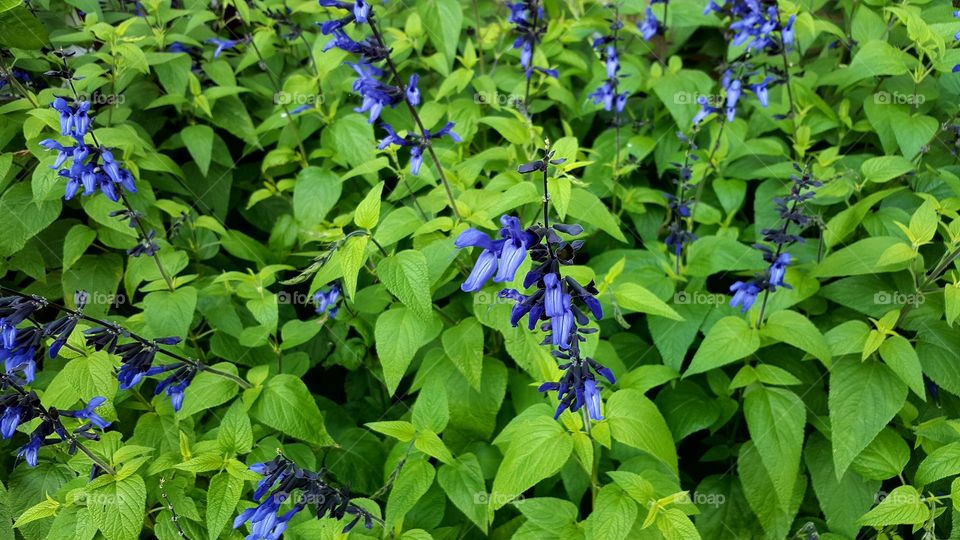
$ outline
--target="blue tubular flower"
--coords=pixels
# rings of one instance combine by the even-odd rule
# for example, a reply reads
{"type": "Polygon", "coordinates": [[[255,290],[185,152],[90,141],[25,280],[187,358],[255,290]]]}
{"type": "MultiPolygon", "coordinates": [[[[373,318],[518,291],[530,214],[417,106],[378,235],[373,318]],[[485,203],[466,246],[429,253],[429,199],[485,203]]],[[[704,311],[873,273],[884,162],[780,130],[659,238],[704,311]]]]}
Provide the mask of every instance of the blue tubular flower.
{"type": "Polygon", "coordinates": [[[661,26],[652,9],[648,6],[645,12],[645,18],[642,23],[638,23],[638,28],[640,29],[643,39],[648,41],[660,33],[661,26]]]}
{"type": "Polygon", "coordinates": [[[543,279],[545,287],[544,300],[544,314],[548,317],[555,317],[560,316],[564,312],[563,301],[563,292],[560,286],[560,279],[555,273],[547,273],[543,279]]]}
{"type": "Polygon", "coordinates": [[[752,280],[747,282],[739,281],[730,286],[730,291],[734,293],[730,303],[731,307],[740,307],[742,313],[746,313],[754,304],[761,290],[756,281],[752,280]]]}
{"type": "Polygon", "coordinates": [[[316,305],[315,312],[320,315],[327,313],[331,319],[336,317],[338,310],[338,302],[341,291],[339,285],[333,284],[327,291],[319,290],[313,295],[313,300],[316,305]]]}
{"type": "MultiPolygon", "coordinates": [[[[786,268],[792,263],[791,255],[785,251],[786,246],[805,241],[799,234],[788,233],[789,226],[793,224],[801,231],[807,227],[813,219],[804,213],[805,203],[814,196],[813,189],[820,187],[822,183],[814,179],[811,174],[795,164],[795,168],[799,174],[791,177],[793,183],[790,193],[785,197],[775,199],[776,208],[782,222],[779,228],[761,230],[763,241],[773,245],[775,249],[763,244],[753,246],[762,251],[764,260],[769,265],[765,272],[756,275],[754,279],[746,282],[738,281],[729,288],[734,295],[731,301],[731,307],[741,307],[741,312],[745,313],[752,307],[761,291],[765,294],[774,292],[779,288],[792,288],[785,281],[786,268]]],[[[761,323],[763,315],[761,310],[760,319],[761,323]]]]}
{"type": "MultiPolygon", "coordinates": [[[[526,78],[530,78],[534,70],[533,59],[535,47],[547,30],[545,19],[545,13],[539,1],[522,1],[507,4],[510,11],[508,22],[515,25],[514,31],[518,34],[513,44],[513,49],[520,49],[520,64],[524,69],[526,78]]],[[[556,70],[551,70],[552,76],[556,77],[556,70]]]]}
{"type": "Polygon", "coordinates": [[[39,434],[35,433],[31,435],[29,442],[18,451],[17,456],[18,458],[23,457],[28,464],[32,467],[36,466],[38,461],[38,454],[39,450],[43,444],[44,440],[39,434]]]}
{"type": "Polygon", "coordinates": [[[420,92],[418,88],[419,75],[415,73],[410,76],[409,84],[406,89],[407,100],[412,105],[417,107],[420,103],[420,92]]]}
{"type": "Polygon", "coordinates": [[[603,419],[600,409],[600,390],[597,384],[595,373],[607,379],[610,384],[614,384],[615,380],[611,371],[591,358],[582,359],[566,354],[555,354],[558,358],[570,361],[559,366],[564,372],[559,382],[549,382],[541,384],[537,391],[543,392],[556,391],[559,403],[553,419],[559,418],[563,411],[568,409],[572,412],[576,412],[585,406],[591,419],[598,421],[603,419]]]}
{"type": "Polygon", "coordinates": [[[605,111],[616,111],[617,115],[623,112],[628,96],[627,92],[619,93],[620,69],[619,57],[617,52],[616,45],[619,40],[617,33],[622,27],[622,22],[619,17],[619,12],[614,4],[614,16],[610,25],[611,35],[599,37],[594,40],[593,47],[599,51],[605,65],[606,77],[605,83],[588,96],[594,104],[602,104],[605,111]]]}
{"type": "Polygon", "coordinates": [[[498,265],[498,270],[492,281],[496,282],[508,282],[513,280],[518,269],[525,259],[527,254],[526,238],[520,227],[519,219],[512,216],[502,216],[501,223],[504,227],[501,231],[501,235],[505,240],[501,248],[498,265]]]}
{"type": "Polygon", "coordinates": [[[325,482],[322,471],[318,473],[302,469],[281,454],[271,462],[254,464],[249,469],[266,477],[259,482],[253,498],[256,502],[273,490],[273,492],[257,506],[241,512],[234,521],[233,527],[238,528],[247,522],[251,522],[251,533],[246,539],[264,539],[277,540],[286,529],[288,522],[298,513],[308,506],[314,506],[318,519],[327,516],[340,520],[347,515],[357,516],[342,530],[345,534],[362,518],[367,529],[372,528],[374,518],[369,512],[351,503],[349,491],[345,489],[336,489],[325,482]],[[285,513],[279,514],[282,503],[290,498],[297,489],[301,492],[297,503],[285,513]]]}
{"type": "Polygon", "coordinates": [[[369,112],[369,123],[373,123],[379,116],[384,106],[393,107],[403,99],[404,90],[382,82],[377,77],[384,75],[381,70],[367,63],[349,63],[359,76],[353,85],[353,90],[359,94],[363,99],[361,106],[353,110],[357,112],[369,112]]]}
{"type": "Polygon", "coordinates": [[[59,411],[60,415],[87,421],[91,424],[103,429],[109,426],[110,422],[106,421],[95,412],[95,409],[106,402],[106,398],[101,396],[96,396],[90,400],[86,406],[82,409],[74,411],[59,411]]]}
{"type": "Polygon", "coordinates": [[[77,145],[68,147],[52,139],[41,141],[40,145],[47,150],[56,150],[58,154],[53,169],[60,169],[57,174],[67,180],[64,197],[65,201],[72,199],[83,186],[83,195],[91,195],[98,189],[114,202],[118,201],[120,197],[118,187],[132,193],[137,191],[132,174],[118,163],[109,149],[98,147],[89,147],[84,142],[84,138],[90,127],[89,102],[80,102],[73,106],[69,105],[65,99],[58,97],[51,103],[51,107],[60,112],[61,134],[73,137],[77,145]],[[62,168],[68,159],[70,163],[69,167],[62,168]]]}
{"type": "MultiPolygon", "coordinates": [[[[383,138],[378,145],[378,149],[384,149],[393,144],[410,148],[411,160],[410,164],[411,168],[411,172],[414,176],[418,175],[423,162],[423,152],[432,141],[447,136],[452,140],[458,143],[463,141],[452,129],[455,125],[453,122],[449,122],[442,128],[433,134],[430,130],[424,130],[425,135],[418,135],[414,133],[409,133],[403,137],[399,136],[391,125],[386,123],[381,123],[381,125],[388,133],[387,137],[383,138]]],[[[416,97],[419,101],[419,92],[416,97]]]]}
{"type": "Polygon", "coordinates": [[[181,409],[184,397],[184,392],[187,387],[192,381],[198,371],[198,367],[182,362],[152,367],[145,372],[143,376],[152,376],[173,371],[173,374],[161,381],[154,390],[154,395],[158,395],[165,391],[171,402],[174,411],[178,411],[181,409]]]}
{"type": "Polygon", "coordinates": [[[222,52],[234,48],[239,42],[239,40],[227,40],[216,38],[211,38],[205,41],[212,43],[216,45],[216,48],[214,52],[213,57],[215,59],[219,58],[222,52]]]}

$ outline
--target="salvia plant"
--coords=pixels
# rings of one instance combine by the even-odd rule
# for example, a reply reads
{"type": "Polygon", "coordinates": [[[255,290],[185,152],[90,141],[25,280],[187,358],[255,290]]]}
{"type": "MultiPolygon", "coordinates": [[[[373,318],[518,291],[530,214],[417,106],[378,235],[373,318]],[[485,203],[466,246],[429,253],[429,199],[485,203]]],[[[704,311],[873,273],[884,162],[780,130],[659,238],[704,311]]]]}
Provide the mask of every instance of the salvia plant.
{"type": "Polygon", "coordinates": [[[0,539],[570,539],[943,539],[960,537],[960,265],[960,11],[946,1],[625,0],[427,0],[416,2],[356,0],[3,0],[0,14],[0,539]]]}

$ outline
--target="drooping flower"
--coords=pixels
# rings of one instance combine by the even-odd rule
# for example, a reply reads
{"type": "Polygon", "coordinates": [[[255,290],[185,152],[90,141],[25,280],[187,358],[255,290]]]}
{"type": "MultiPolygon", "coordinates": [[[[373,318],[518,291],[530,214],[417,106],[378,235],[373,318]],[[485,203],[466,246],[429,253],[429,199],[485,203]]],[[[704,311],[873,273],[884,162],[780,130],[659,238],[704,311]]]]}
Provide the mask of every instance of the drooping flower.
{"type": "Polygon", "coordinates": [[[659,21],[650,6],[648,6],[645,11],[645,17],[642,23],[638,23],[638,28],[640,29],[643,39],[648,41],[661,32],[661,26],[659,21]]]}
{"type": "Polygon", "coordinates": [[[333,284],[327,291],[319,290],[313,295],[313,300],[316,305],[315,312],[320,315],[327,314],[331,319],[335,318],[339,308],[338,302],[340,298],[341,291],[338,284],[333,284]]]}
{"type": "Polygon", "coordinates": [[[103,430],[111,424],[105,420],[95,412],[95,409],[106,402],[106,398],[101,396],[96,396],[91,399],[84,408],[77,410],[63,410],[59,411],[60,415],[87,421],[90,424],[98,427],[103,430]]]}
{"type": "Polygon", "coordinates": [[[513,216],[505,215],[501,217],[500,240],[493,241],[489,236],[474,228],[467,229],[459,235],[455,242],[456,248],[481,247],[483,250],[471,274],[460,287],[465,292],[475,292],[480,290],[492,276],[495,282],[512,281],[519,267],[525,259],[529,247],[539,240],[533,232],[521,230],[519,219],[513,216]]]}
{"type": "Polygon", "coordinates": [[[249,470],[265,476],[259,481],[253,496],[255,502],[266,496],[257,506],[244,510],[234,520],[233,527],[238,528],[247,522],[251,522],[251,534],[246,538],[276,540],[281,536],[292,517],[309,506],[313,507],[318,519],[328,516],[339,520],[348,515],[356,517],[341,530],[346,534],[362,519],[366,528],[372,529],[374,518],[368,511],[352,503],[349,490],[333,488],[324,477],[324,471],[316,472],[303,469],[284,456],[278,455],[273,461],[251,465],[249,470]],[[281,515],[281,507],[284,502],[294,498],[295,492],[299,492],[294,505],[281,515]]]}
{"type": "Polygon", "coordinates": [[[411,172],[414,176],[418,175],[423,162],[423,153],[431,141],[447,136],[453,141],[458,143],[463,141],[453,130],[454,122],[447,122],[444,127],[434,133],[429,130],[424,130],[425,136],[410,132],[403,137],[399,136],[390,124],[384,122],[380,125],[387,131],[388,135],[382,139],[378,145],[378,149],[382,150],[392,145],[396,145],[410,148],[411,159],[410,163],[411,172]]]}
{"type": "Polygon", "coordinates": [[[215,45],[216,47],[213,56],[214,60],[215,59],[219,58],[223,51],[232,49],[241,41],[237,40],[233,40],[216,38],[211,38],[206,41],[215,45]]]}
{"type": "Polygon", "coordinates": [[[517,36],[513,44],[513,49],[520,49],[520,64],[524,69],[526,78],[530,78],[535,69],[539,70],[556,78],[556,70],[547,70],[533,66],[533,59],[535,47],[546,32],[547,28],[543,7],[538,0],[516,2],[507,4],[510,11],[508,22],[514,25],[514,30],[517,36]]]}

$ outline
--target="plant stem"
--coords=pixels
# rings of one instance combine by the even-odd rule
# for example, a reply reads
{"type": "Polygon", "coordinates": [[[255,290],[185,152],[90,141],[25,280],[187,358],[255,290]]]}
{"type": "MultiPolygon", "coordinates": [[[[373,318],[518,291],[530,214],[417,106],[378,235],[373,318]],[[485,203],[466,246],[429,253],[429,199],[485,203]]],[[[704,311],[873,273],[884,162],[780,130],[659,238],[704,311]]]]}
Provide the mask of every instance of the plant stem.
{"type": "Polygon", "coordinates": [[[481,23],[478,5],[478,0],[472,0],[472,4],[476,26],[477,44],[477,50],[479,58],[481,75],[485,75],[485,64],[483,52],[481,46],[481,42],[480,29],[481,23]]]}
{"type": "MultiPolygon", "coordinates": [[[[251,384],[238,376],[209,366],[198,360],[186,357],[176,353],[157,347],[157,352],[175,360],[194,366],[200,371],[206,371],[233,381],[244,389],[253,388],[251,384]]],[[[85,314],[81,311],[71,309],[65,306],[42,298],[46,305],[67,313],[72,314],[84,320],[109,328],[119,326],[114,323],[96,318],[85,314]]],[[[126,336],[145,345],[156,346],[155,342],[125,329],[126,336]]],[[[25,298],[39,298],[5,286],[0,285],[0,290],[25,298]]]]}
{"type": "MultiPolygon", "coordinates": [[[[531,53],[530,58],[531,66],[527,67],[524,74],[526,78],[525,91],[523,103],[523,110],[528,119],[532,118],[528,108],[531,85],[531,81],[533,73],[532,64],[534,60],[536,49],[537,39],[535,38],[531,40],[531,53]]],[[[539,22],[539,2],[537,1],[532,2],[533,20],[532,28],[534,33],[536,33],[539,22]]]]}
{"type": "MultiPolygon", "coordinates": [[[[56,423],[68,441],[78,449],[90,458],[93,463],[111,475],[116,475],[115,470],[105,461],[83,445],[77,437],[65,428],[59,418],[59,415],[54,416],[45,406],[38,402],[37,407],[43,417],[56,423]]],[[[4,373],[0,373],[0,381],[11,387],[19,394],[26,396],[28,392],[14,380],[4,373]]]]}
{"type": "MultiPolygon", "coordinates": [[[[444,188],[453,212],[457,221],[462,221],[452,189],[435,152],[427,131],[416,109],[404,92],[404,100],[411,115],[419,130],[425,145],[438,173],[439,178],[444,188]]],[[[374,18],[372,11],[367,20],[372,32],[380,47],[387,51],[385,59],[394,81],[394,85],[402,89],[403,85],[401,78],[374,18]]]]}
{"type": "Polygon", "coordinates": [[[785,79],[785,83],[788,95],[790,109],[789,110],[789,115],[792,119],[795,113],[794,100],[791,85],[789,66],[786,49],[783,38],[783,28],[781,23],[779,10],[777,10],[777,22],[780,29],[781,41],[780,51],[782,60],[785,79]]]}
{"type": "Polygon", "coordinates": [[[713,164],[714,157],[719,148],[721,142],[724,129],[726,124],[725,117],[720,116],[720,126],[716,140],[707,159],[707,165],[708,167],[700,181],[697,185],[697,189],[691,210],[691,220],[694,219],[696,208],[702,196],[707,179],[707,174],[716,171],[716,168],[713,164]]]}

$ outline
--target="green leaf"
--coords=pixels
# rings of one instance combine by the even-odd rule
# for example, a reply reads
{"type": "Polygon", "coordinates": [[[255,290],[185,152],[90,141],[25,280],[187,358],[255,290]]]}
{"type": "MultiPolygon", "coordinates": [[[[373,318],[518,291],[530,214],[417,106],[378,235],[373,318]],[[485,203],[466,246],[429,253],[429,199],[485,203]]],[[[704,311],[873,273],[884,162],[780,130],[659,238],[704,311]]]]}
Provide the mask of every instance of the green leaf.
{"type": "Polygon", "coordinates": [[[898,335],[888,336],[880,346],[879,350],[880,356],[887,365],[921,400],[926,400],[926,392],[920,360],[915,350],[908,340],[898,335]]]}
{"type": "Polygon", "coordinates": [[[434,468],[427,461],[417,460],[408,463],[402,468],[390,492],[386,507],[386,529],[391,529],[394,525],[398,526],[420,498],[426,494],[433,482],[435,474],[434,468]]]}
{"type": "Polygon", "coordinates": [[[59,502],[49,497],[49,494],[46,499],[27,509],[17,518],[13,525],[14,528],[19,528],[29,523],[50,517],[55,516],[61,505],[59,502]]]}
{"type": "Polygon", "coordinates": [[[848,357],[834,363],[830,375],[828,405],[832,436],[834,464],[838,478],[842,476],[855,458],[860,454],[899,411],[906,399],[907,388],[886,365],[873,361],[862,362],[848,357]]]}
{"type": "Polygon", "coordinates": [[[0,198],[0,215],[6,216],[4,220],[4,234],[0,235],[0,257],[8,257],[14,254],[24,247],[28,241],[53,222],[60,213],[61,203],[60,198],[48,201],[34,201],[30,183],[18,183],[6,190],[0,198]]]}
{"type": "Polygon", "coordinates": [[[285,434],[318,446],[329,446],[335,444],[325,429],[323,417],[312,395],[300,378],[287,374],[279,374],[269,379],[250,410],[251,417],[285,434]]]}
{"type": "Polygon", "coordinates": [[[851,465],[852,470],[865,478],[873,480],[885,480],[900,475],[910,460],[910,449],[906,443],[894,429],[888,427],[883,429],[873,440],[856,458],[851,465]]]}
{"type": "Polygon", "coordinates": [[[913,486],[905,485],[894,488],[879,504],[864,515],[858,521],[859,525],[878,527],[903,524],[914,525],[926,522],[930,515],[930,509],[922,496],[913,486]]]}
{"type": "Polygon", "coordinates": [[[683,377],[708,371],[728,364],[753,354],[760,347],[760,335],[758,331],[751,328],[743,318],[734,316],[729,316],[718,321],[711,327],[694,356],[689,367],[683,377]]]}
{"type": "Polygon", "coordinates": [[[525,125],[515,118],[488,116],[479,119],[478,122],[491,126],[504,138],[509,142],[515,144],[526,144],[530,137],[527,129],[525,125]]]}
{"type": "Polygon", "coordinates": [[[402,442],[407,442],[413,439],[416,435],[416,428],[412,423],[405,421],[380,421],[376,422],[370,422],[365,425],[372,430],[397,439],[402,442]]]}
{"type": "Polygon", "coordinates": [[[111,478],[90,491],[87,498],[87,504],[93,521],[108,540],[129,540],[138,538],[144,523],[146,499],[147,494],[144,479],[140,476],[135,474],[119,480],[111,478]]]}
{"type": "Polygon", "coordinates": [[[574,188],[571,192],[571,200],[568,210],[568,216],[599,228],[620,242],[626,243],[627,239],[622,233],[615,217],[610,212],[605,204],[594,194],[581,188],[574,188]]]}
{"type": "Polygon", "coordinates": [[[303,228],[313,228],[321,223],[340,198],[342,189],[341,180],[330,170],[312,166],[300,171],[294,186],[293,201],[293,215],[303,228]]]}
{"type": "Polygon", "coordinates": [[[440,382],[433,382],[425,385],[419,393],[413,407],[412,422],[418,429],[427,429],[436,433],[442,432],[446,427],[449,421],[449,408],[446,390],[440,382]]]}
{"type": "Polygon", "coordinates": [[[883,183],[906,174],[914,170],[912,163],[903,157],[899,156],[880,156],[866,160],[861,166],[861,174],[865,180],[877,183],[883,183]]]}
{"type": "Polygon", "coordinates": [[[819,436],[812,436],[808,443],[804,455],[805,462],[810,473],[813,488],[825,516],[830,530],[840,533],[849,538],[858,537],[860,527],[855,524],[857,519],[869,510],[881,485],[879,481],[868,481],[852,470],[846,471],[839,479],[835,473],[830,453],[830,443],[819,436]]]}
{"type": "Polygon", "coordinates": [[[948,325],[952,326],[960,314],[960,284],[946,284],[944,287],[945,318],[948,325]]]}
{"type": "Polygon", "coordinates": [[[370,230],[376,226],[380,217],[381,199],[384,183],[380,182],[370,190],[364,198],[358,205],[354,213],[354,222],[359,228],[370,230]]]}
{"type": "Polygon", "coordinates": [[[247,454],[253,447],[253,436],[251,423],[245,407],[242,401],[238,400],[233,403],[221,419],[217,436],[218,443],[222,451],[231,454],[247,454]]]}
{"type": "Polygon", "coordinates": [[[202,124],[197,124],[186,127],[182,130],[180,135],[191,156],[195,161],[203,176],[207,176],[213,152],[214,136],[214,131],[210,126],[202,124]]]}
{"type": "Polygon", "coordinates": [[[63,270],[66,271],[83,256],[88,247],[92,244],[97,234],[94,230],[82,224],[72,226],[68,232],[64,240],[63,253],[63,270]]]}
{"type": "Polygon", "coordinates": [[[916,483],[922,486],[928,485],[939,480],[960,474],[960,442],[954,442],[938,448],[932,452],[922,461],[917,470],[915,480],[916,483]]]}
{"type": "Polygon", "coordinates": [[[454,459],[451,453],[444,443],[437,434],[429,430],[420,430],[414,441],[415,448],[436,459],[443,463],[452,463],[454,459]]]}
{"type": "Polygon", "coordinates": [[[460,42],[460,34],[463,18],[463,9],[457,0],[427,0],[418,4],[422,20],[430,22],[425,28],[429,40],[437,50],[443,52],[446,58],[448,67],[452,66],[456,57],[457,49],[460,42]]]}
{"type": "Polygon", "coordinates": [[[896,140],[904,157],[909,160],[914,159],[933,139],[940,129],[940,125],[935,118],[924,115],[909,115],[905,113],[901,113],[894,118],[896,140]]]}
{"type": "Polygon", "coordinates": [[[394,394],[399,384],[415,354],[426,342],[430,335],[430,324],[411,310],[407,308],[393,308],[379,315],[376,322],[375,329],[376,350],[383,370],[385,383],[389,394],[394,394]]]}
{"type": "Polygon", "coordinates": [[[879,265],[879,261],[885,251],[893,245],[903,243],[899,238],[887,236],[865,238],[832,253],[823,259],[813,272],[814,277],[822,278],[880,273],[899,270],[907,266],[905,262],[888,266],[879,265]]]}
{"type": "Polygon", "coordinates": [[[573,451],[573,441],[561,425],[548,416],[534,416],[515,418],[517,430],[510,439],[506,452],[496,474],[490,499],[491,509],[496,510],[539,482],[558,473],[573,451]]]}
{"type": "Polygon", "coordinates": [[[366,249],[370,239],[365,235],[361,235],[348,238],[338,252],[341,267],[343,274],[344,289],[347,296],[352,300],[356,292],[358,275],[366,259],[366,249]]]}
{"type": "Polygon", "coordinates": [[[182,339],[186,337],[190,328],[196,308],[197,300],[197,291],[194,287],[186,286],[171,292],[166,290],[151,292],[144,297],[144,318],[153,335],[157,337],[163,337],[174,336],[182,339]]]}
{"type": "Polygon", "coordinates": [[[618,306],[627,311],[634,312],[640,312],[667,318],[676,321],[683,321],[683,317],[674,310],[650,291],[637,283],[626,282],[616,286],[615,298],[618,306]]]}
{"type": "Polygon", "coordinates": [[[744,401],[744,413],[751,438],[772,482],[782,508],[788,508],[792,500],[795,485],[800,469],[800,460],[803,442],[806,409],[803,401],[792,392],[784,389],[757,386],[749,389],[746,393],[744,401]]]}
{"type": "Polygon", "coordinates": [[[422,252],[414,250],[405,250],[381,260],[377,266],[377,274],[389,291],[416,314],[423,319],[432,319],[432,302],[429,277],[427,271],[427,261],[422,252]]]}
{"type": "Polygon", "coordinates": [[[446,355],[473,388],[478,391],[480,390],[483,362],[483,352],[484,340],[482,325],[474,317],[467,317],[454,326],[444,331],[441,338],[442,344],[446,355]]]}
{"type": "Polygon", "coordinates": [[[592,538],[611,540],[621,540],[628,538],[639,513],[638,505],[625,491],[615,484],[611,484],[603,487],[598,493],[588,520],[590,533],[592,538]]]}
{"type": "MultiPolygon", "coordinates": [[[[184,392],[184,401],[181,409],[177,414],[178,419],[185,419],[198,412],[219,406],[230,401],[237,395],[238,387],[236,383],[222,376],[207,372],[201,372],[196,375],[191,383],[184,392]]],[[[238,374],[236,366],[230,362],[221,362],[210,367],[236,375],[238,374]]]]}
{"type": "Polygon", "coordinates": [[[789,344],[812,355],[825,363],[829,364],[832,356],[829,346],[825,338],[807,317],[794,311],[784,310],[772,313],[760,331],[761,336],[789,344]]]}
{"type": "Polygon", "coordinates": [[[794,484],[794,492],[787,509],[781,505],[772,481],[752,441],[748,441],[741,446],[738,454],[737,467],[744,494],[750,507],[756,515],[765,533],[765,538],[789,538],[790,529],[806,490],[806,477],[801,475],[794,484]]]}
{"type": "Polygon", "coordinates": [[[0,4],[0,28],[5,29],[0,35],[0,45],[9,48],[15,48],[29,50],[37,50],[49,46],[49,36],[43,24],[26,8],[21,0],[3,0],[0,4]]]}
{"type": "Polygon", "coordinates": [[[243,480],[224,471],[217,474],[210,480],[207,495],[206,520],[208,533],[210,538],[218,538],[227,523],[231,522],[235,516],[235,511],[243,490],[243,480]]]}
{"type": "Polygon", "coordinates": [[[670,429],[655,404],[638,391],[624,388],[612,394],[606,404],[606,418],[610,426],[610,431],[614,440],[644,451],[657,458],[676,472],[678,467],[676,450],[670,429]]]}
{"type": "Polygon", "coordinates": [[[486,534],[487,528],[487,503],[486,490],[483,473],[478,458],[474,454],[468,453],[460,456],[456,461],[441,466],[437,473],[437,481],[451,502],[473,523],[486,534]]]}

